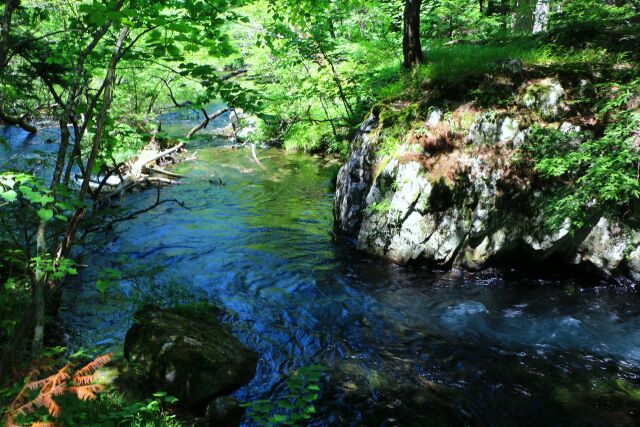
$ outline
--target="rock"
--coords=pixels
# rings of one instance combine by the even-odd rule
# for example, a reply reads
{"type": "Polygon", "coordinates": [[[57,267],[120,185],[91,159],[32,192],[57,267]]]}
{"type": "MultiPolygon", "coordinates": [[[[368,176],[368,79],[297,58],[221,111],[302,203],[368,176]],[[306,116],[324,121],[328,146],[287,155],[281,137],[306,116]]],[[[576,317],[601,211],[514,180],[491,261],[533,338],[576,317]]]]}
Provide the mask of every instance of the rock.
{"type": "Polygon", "coordinates": [[[628,258],[628,262],[629,272],[632,278],[637,281],[640,281],[640,245],[635,250],[631,252],[628,258]]]}
{"type": "Polygon", "coordinates": [[[533,111],[543,119],[549,121],[553,121],[559,118],[563,115],[567,108],[564,102],[565,91],[562,85],[557,79],[547,78],[531,83],[523,88],[518,97],[518,103],[523,106],[533,111]]]}
{"type": "Polygon", "coordinates": [[[438,109],[434,109],[429,112],[429,117],[426,123],[427,127],[434,127],[438,125],[441,121],[443,114],[442,110],[438,109]]]}
{"type": "MultiPolygon", "coordinates": [[[[466,136],[466,142],[447,152],[434,154],[417,144],[406,143],[395,151],[393,156],[382,150],[384,134],[374,114],[362,126],[351,149],[348,159],[338,175],[334,208],[336,231],[353,238],[358,249],[401,265],[416,261],[447,268],[452,267],[479,269],[491,264],[516,259],[532,266],[553,259],[571,264],[593,268],[606,275],[625,274],[640,281],[640,230],[601,219],[576,230],[568,218],[558,230],[550,231],[545,226],[543,206],[546,195],[526,173],[519,175],[515,147],[526,140],[531,128],[519,129],[524,119],[494,112],[486,112],[478,115],[466,136]]],[[[545,92],[533,103],[549,113],[550,98],[556,97],[556,107],[562,106],[561,89],[551,79],[547,83],[554,97],[545,92]]],[[[571,135],[571,144],[580,144],[590,134],[567,121],[557,125],[561,131],[571,135]]],[[[438,125],[448,125],[440,116],[438,125]]]]}
{"type": "Polygon", "coordinates": [[[513,75],[518,75],[523,73],[524,69],[524,65],[522,61],[518,59],[509,59],[505,60],[500,60],[496,61],[497,68],[506,73],[513,75]]]}
{"type": "Polygon", "coordinates": [[[587,236],[577,249],[574,262],[579,263],[589,263],[607,274],[611,274],[618,269],[625,258],[625,251],[628,245],[627,239],[624,237],[622,228],[619,224],[611,223],[603,216],[591,230],[587,236]]]}
{"type": "Polygon", "coordinates": [[[346,163],[340,170],[338,174],[334,207],[334,216],[337,228],[343,233],[349,236],[355,236],[360,228],[363,214],[366,208],[366,199],[370,189],[374,174],[374,149],[378,137],[371,133],[378,127],[379,119],[377,115],[372,115],[363,123],[350,149],[350,153],[346,163]]]}
{"type": "Polygon", "coordinates": [[[258,357],[254,352],[243,345],[225,328],[217,320],[220,310],[211,306],[194,307],[186,306],[167,309],[163,309],[153,306],[147,306],[135,314],[135,323],[126,334],[124,353],[126,358],[141,370],[149,388],[153,391],[162,390],[178,398],[181,405],[192,410],[203,410],[210,400],[221,395],[230,393],[248,383],[254,377],[258,357]]]}
{"type": "Polygon", "coordinates": [[[498,143],[503,143],[514,140],[519,135],[519,125],[518,121],[510,117],[491,112],[486,112],[479,117],[472,125],[466,140],[475,145],[494,145],[498,143]]]}
{"type": "Polygon", "coordinates": [[[208,426],[215,427],[236,427],[240,424],[245,411],[237,400],[229,396],[215,398],[207,407],[205,417],[208,426]]]}

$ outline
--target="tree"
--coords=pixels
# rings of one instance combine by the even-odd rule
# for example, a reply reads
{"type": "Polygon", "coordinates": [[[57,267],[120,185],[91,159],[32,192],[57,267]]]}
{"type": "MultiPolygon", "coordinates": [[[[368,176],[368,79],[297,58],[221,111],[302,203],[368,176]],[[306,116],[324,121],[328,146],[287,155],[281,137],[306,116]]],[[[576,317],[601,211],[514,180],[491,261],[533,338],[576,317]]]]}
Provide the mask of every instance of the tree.
{"type": "Polygon", "coordinates": [[[406,0],[404,12],[404,25],[403,48],[403,67],[410,68],[422,64],[424,61],[420,37],[420,13],[422,0],[406,0]]]}
{"type": "MultiPolygon", "coordinates": [[[[209,58],[227,56],[231,51],[221,29],[227,20],[235,17],[226,12],[238,2],[225,0],[214,0],[207,2],[116,0],[105,2],[59,2],[60,13],[50,13],[42,4],[7,0],[1,19],[0,77],[10,85],[16,86],[15,74],[30,76],[43,90],[27,94],[14,89],[15,97],[30,98],[51,106],[47,114],[58,119],[61,139],[50,182],[12,173],[0,174],[0,191],[4,217],[13,212],[31,217],[22,230],[14,226],[7,229],[6,234],[19,252],[25,278],[31,291],[31,302],[0,358],[0,373],[23,354],[29,342],[32,355],[37,355],[43,347],[45,310],[53,290],[71,269],[72,261],[68,259],[79,228],[99,196],[101,185],[96,191],[89,187],[91,178],[108,167],[106,161],[119,139],[113,136],[124,110],[112,110],[119,97],[126,99],[129,82],[141,68],[153,66],[165,73],[197,81],[204,93],[194,100],[196,105],[204,105],[219,96],[232,105],[242,107],[249,102],[247,95],[219,74],[215,67],[189,62],[186,55],[201,51],[206,52],[209,58]],[[75,196],[77,204],[65,203],[72,172],[82,177],[82,185],[75,196]],[[24,231],[24,237],[18,235],[18,231],[24,231]],[[8,40],[19,41],[9,45],[8,40]]],[[[10,100],[3,94],[0,103],[8,105],[10,100]]],[[[10,123],[5,114],[0,114],[0,120],[10,123]]],[[[18,224],[14,218],[6,224],[18,224]]]]}

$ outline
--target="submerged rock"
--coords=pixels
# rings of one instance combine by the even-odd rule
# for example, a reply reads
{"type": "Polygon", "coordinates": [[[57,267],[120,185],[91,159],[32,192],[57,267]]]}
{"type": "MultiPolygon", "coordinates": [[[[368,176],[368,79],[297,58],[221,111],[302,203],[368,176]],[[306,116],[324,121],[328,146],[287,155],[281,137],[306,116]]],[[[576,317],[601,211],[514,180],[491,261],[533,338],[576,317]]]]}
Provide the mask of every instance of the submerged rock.
{"type": "Polygon", "coordinates": [[[220,310],[211,306],[192,307],[188,306],[164,309],[153,306],[147,306],[136,314],[134,324],[127,333],[125,341],[125,357],[141,371],[148,387],[154,391],[162,390],[179,398],[180,405],[193,410],[203,410],[210,401],[216,397],[230,393],[248,383],[254,377],[258,358],[256,353],[244,346],[224,327],[218,321],[220,310]]]}

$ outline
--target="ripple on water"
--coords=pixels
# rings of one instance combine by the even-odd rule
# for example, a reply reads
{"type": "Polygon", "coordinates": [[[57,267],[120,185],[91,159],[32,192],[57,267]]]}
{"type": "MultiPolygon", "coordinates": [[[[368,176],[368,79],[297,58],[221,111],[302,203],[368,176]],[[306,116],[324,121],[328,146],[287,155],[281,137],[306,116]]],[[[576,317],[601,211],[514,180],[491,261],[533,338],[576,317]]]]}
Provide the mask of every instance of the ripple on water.
{"type": "MultiPolygon", "coordinates": [[[[260,152],[264,164],[280,178],[275,182],[256,168],[246,150],[200,148],[198,161],[178,166],[177,172],[188,176],[183,185],[165,190],[165,197],[182,200],[191,210],[166,209],[119,226],[113,235],[86,248],[83,262],[91,267],[65,292],[61,314],[72,347],[119,343],[130,323],[135,301],[151,300],[166,304],[202,297],[224,306],[229,313],[225,319],[242,341],[262,353],[257,373],[251,384],[235,394],[242,399],[273,398],[282,390],[282,378],[299,366],[322,362],[331,370],[314,425],[532,425],[608,425],[612,418],[640,408],[619,383],[640,386],[640,300],[635,293],[595,292],[567,278],[526,278],[510,272],[491,271],[482,273],[440,272],[425,268],[404,269],[360,255],[332,238],[331,183],[337,169],[317,159],[274,151],[260,152]],[[96,272],[103,268],[119,268],[131,277],[102,296],[95,291],[96,272]],[[213,174],[225,181],[225,186],[210,185],[208,179],[213,174]],[[114,254],[128,254],[129,260],[119,262],[114,254]]],[[[134,210],[152,202],[154,194],[129,195],[127,206],[134,210]]]]}

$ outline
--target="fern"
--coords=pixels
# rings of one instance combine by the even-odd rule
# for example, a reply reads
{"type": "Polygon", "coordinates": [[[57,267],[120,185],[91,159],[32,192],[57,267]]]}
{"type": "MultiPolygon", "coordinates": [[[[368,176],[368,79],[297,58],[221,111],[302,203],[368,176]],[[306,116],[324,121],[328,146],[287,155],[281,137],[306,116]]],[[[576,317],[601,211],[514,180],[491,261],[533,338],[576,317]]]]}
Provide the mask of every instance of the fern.
{"type": "MultiPolygon", "coordinates": [[[[72,364],[67,364],[58,370],[54,374],[42,379],[32,381],[32,377],[39,376],[41,370],[35,369],[27,378],[27,382],[14,399],[9,407],[5,422],[8,427],[20,427],[15,418],[25,416],[35,413],[37,409],[42,408],[53,418],[58,418],[62,412],[62,407],[53,399],[66,393],[74,394],[78,399],[83,401],[96,399],[98,394],[104,387],[96,383],[95,371],[111,361],[112,353],[97,357],[89,363],[71,373],[73,367],[72,364]]],[[[53,427],[55,423],[49,422],[33,422],[30,427],[53,427]]]]}

